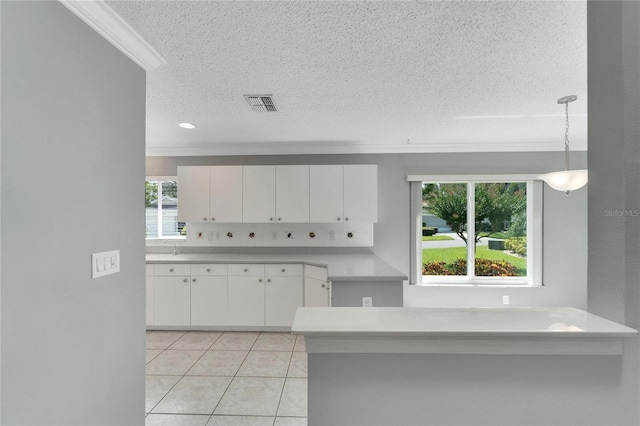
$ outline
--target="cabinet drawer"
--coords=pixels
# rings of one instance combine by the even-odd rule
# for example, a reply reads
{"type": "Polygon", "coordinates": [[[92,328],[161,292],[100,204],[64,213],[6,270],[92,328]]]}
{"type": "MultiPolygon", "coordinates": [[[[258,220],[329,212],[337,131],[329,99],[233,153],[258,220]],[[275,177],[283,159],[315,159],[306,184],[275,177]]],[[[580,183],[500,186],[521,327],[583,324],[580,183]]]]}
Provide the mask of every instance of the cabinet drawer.
{"type": "Polygon", "coordinates": [[[228,274],[234,276],[263,276],[265,272],[265,265],[261,264],[229,264],[228,267],[228,274]]]}
{"type": "Polygon", "coordinates": [[[154,276],[190,276],[190,264],[154,264],[154,276]]]}
{"type": "Polygon", "coordinates": [[[268,264],[264,266],[266,271],[265,276],[302,276],[302,264],[268,264]]]}
{"type": "Polygon", "coordinates": [[[191,276],[220,276],[227,275],[227,264],[191,264],[191,276]]]}
{"type": "Polygon", "coordinates": [[[327,270],[326,268],[309,265],[305,265],[305,277],[307,277],[325,281],[327,280],[327,270]]]}
{"type": "Polygon", "coordinates": [[[154,265],[152,264],[146,264],[146,276],[150,276],[154,275],[154,265]]]}

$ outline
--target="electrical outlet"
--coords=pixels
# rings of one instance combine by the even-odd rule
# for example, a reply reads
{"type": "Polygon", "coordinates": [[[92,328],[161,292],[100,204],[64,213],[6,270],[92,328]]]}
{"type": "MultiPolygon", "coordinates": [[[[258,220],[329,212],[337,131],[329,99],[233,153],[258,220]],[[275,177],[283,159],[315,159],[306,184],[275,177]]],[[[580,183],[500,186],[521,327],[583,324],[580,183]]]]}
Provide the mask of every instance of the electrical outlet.
{"type": "Polygon", "coordinates": [[[372,301],[372,297],[362,297],[362,306],[365,307],[369,307],[369,308],[373,306],[372,301]]]}
{"type": "Polygon", "coordinates": [[[510,302],[509,297],[508,295],[504,295],[502,298],[502,301],[503,305],[509,305],[510,302]]]}

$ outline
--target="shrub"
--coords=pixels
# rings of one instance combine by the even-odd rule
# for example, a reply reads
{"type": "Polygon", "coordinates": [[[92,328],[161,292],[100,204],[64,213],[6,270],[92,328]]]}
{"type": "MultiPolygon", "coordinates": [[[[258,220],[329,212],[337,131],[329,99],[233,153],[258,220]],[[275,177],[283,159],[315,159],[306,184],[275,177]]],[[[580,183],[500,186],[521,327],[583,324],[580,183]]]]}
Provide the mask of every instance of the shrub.
{"type": "Polygon", "coordinates": [[[516,266],[506,261],[501,261],[486,259],[476,259],[475,264],[475,272],[476,276],[518,276],[517,270],[516,266]]]}
{"type": "Polygon", "coordinates": [[[515,237],[513,238],[509,238],[505,240],[505,247],[506,249],[523,256],[526,256],[527,252],[527,237],[515,237]]]}
{"type": "MultiPolygon", "coordinates": [[[[509,262],[505,261],[485,259],[480,258],[475,260],[475,276],[518,276],[517,267],[509,262]]],[[[437,261],[425,263],[423,266],[422,275],[466,275],[466,270],[467,266],[466,259],[456,259],[455,261],[448,263],[437,261]]]]}
{"type": "Polygon", "coordinates": [[[517,213],[512,216],[510,225],[506,233],[507,237],[511,238],[525,236],[526,234],[526,224],[527,222],[526,211],[522,211],[517,213]]]}
{"type": "Polygon", "coordinates": [[[422,273],[424,275],[456,275],[450,272],[447,268],[447,263],[439,261],[432,262],[424,263],[422,273]]]}

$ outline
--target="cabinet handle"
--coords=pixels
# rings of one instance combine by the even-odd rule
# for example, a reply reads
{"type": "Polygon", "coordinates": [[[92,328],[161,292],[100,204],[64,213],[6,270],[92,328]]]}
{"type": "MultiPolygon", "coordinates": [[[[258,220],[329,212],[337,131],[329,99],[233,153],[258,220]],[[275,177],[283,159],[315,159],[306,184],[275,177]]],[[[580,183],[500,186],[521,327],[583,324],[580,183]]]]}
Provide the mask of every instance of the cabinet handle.
{"type": "Polygon", "coordinates": [[[278,219],[278,221],[281,221],[282,220],[279,216],[278,219]]]}
{"type": "Polygon", "coordinates": [[[174,268],[170,268],[169,270],[170,272],[174,272],[174,268]]]}
{"type": "Polygon", "coordinates": [[[248,272],[248,268],[244,268],[244,272],[248,272]]]}
{"type": "Polygon", "coordinates": [[[207,272],[211,272],[211,268],[207,268],[206,270],[207,272]]]}
{"type": "Polygon", "coordinates": [[[215,218],[213,217],[212,216],[211,221],[215,221],[215,218]]]}
{"type": "Polygon", "coordinates": [[[347,217],[345,217],[345,221],[348,221],[350,219],[347,217]]]}
{"type": "Polygon", "coordinates": [[[189,279],[185,278],[184,277],[183,282],[187,283],[185,282],[188,282],[188,280],[189,279]]]}
{"type": "Polygon", "coordinates": [[[271,282],[271,279],[267,279],[267,282],[271,282]]]}
{"type": "Polygon", "coordinates": [[[273,221],[273,217],[270,217],[270,221],[273,221]]]}
{"type": "Polygon", "coordinates": [[[257,281],[261,283],[261,282],[264,280],[260,279],[257,281]]]}
{"type": "Polygon", "coordinates": [[[340,221],[342,219],[339,217],[338,216],[337,221],[340,221]]]}
{"type": "Polygon", "coordinates": [[[195,277],[194,279],[193,277],[192,282],[196,282],[197,281],[195,277]]]}
{"type": "Polygon", "coordinates": [[[204,216],[203,221],[207,221],[207,218],[205,217],[204,216]]]}
{"type": "Polygon", "coordinates": [[[282,270],[282,272],[285,272],[286,271],[284,267],[282,270]]]}
{"type": "Polygon", "coordinates": [[[326,284],[321,284],[321,287],[324,288],[326,287],[326,284]]]}

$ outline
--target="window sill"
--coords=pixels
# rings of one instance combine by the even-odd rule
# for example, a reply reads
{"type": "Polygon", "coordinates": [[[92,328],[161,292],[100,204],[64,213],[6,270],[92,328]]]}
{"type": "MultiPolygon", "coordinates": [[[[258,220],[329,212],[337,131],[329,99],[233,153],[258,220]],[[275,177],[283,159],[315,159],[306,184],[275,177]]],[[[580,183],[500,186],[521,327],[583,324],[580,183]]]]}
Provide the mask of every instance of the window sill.
{"type": "Polygon", "coordinates": [[[490,288],[541,288],[545,285],[532,285],[525,283],[520,284],[508,283],[412,283],[409,285],[421,287],[454,288],[490,288]]]}

